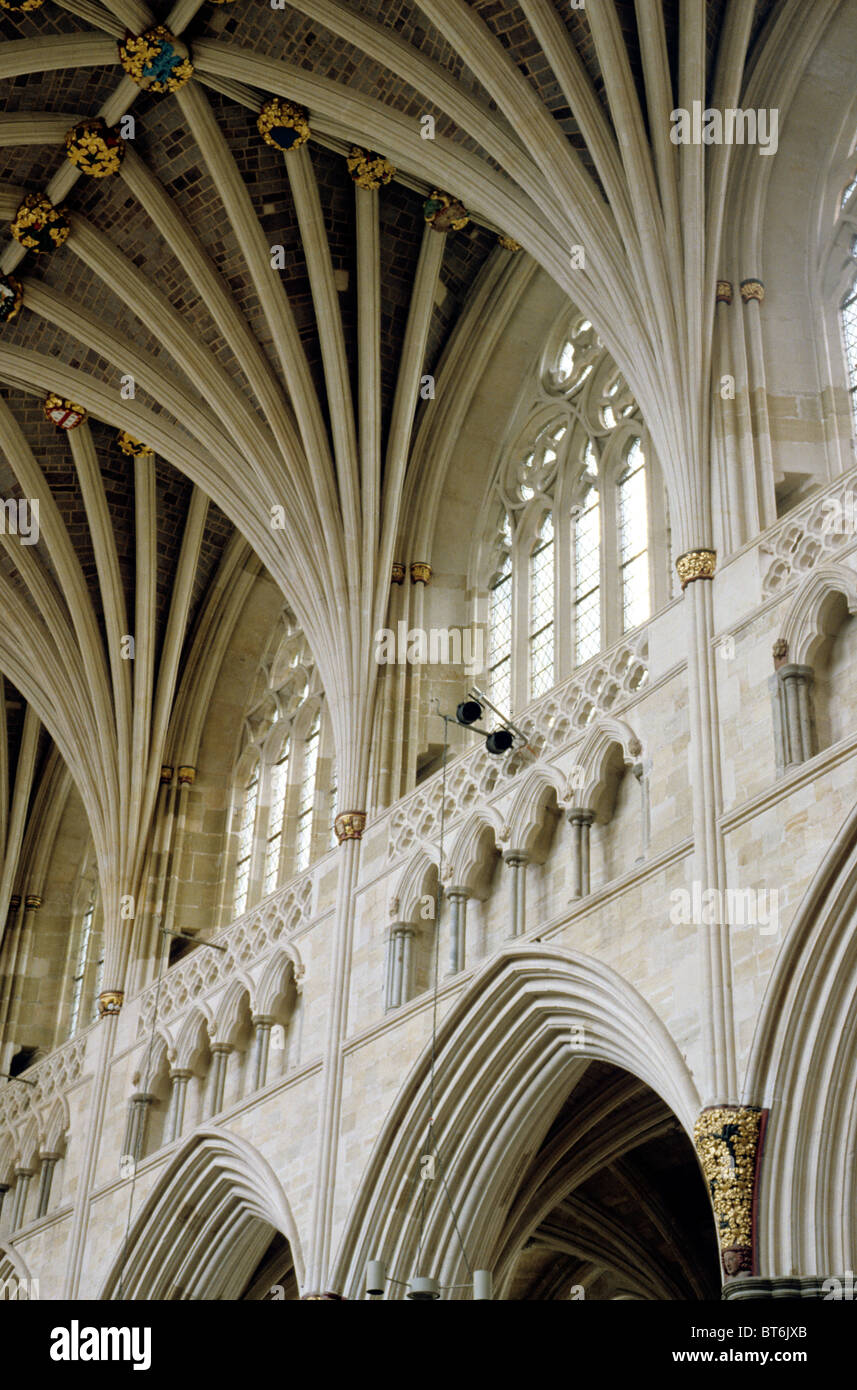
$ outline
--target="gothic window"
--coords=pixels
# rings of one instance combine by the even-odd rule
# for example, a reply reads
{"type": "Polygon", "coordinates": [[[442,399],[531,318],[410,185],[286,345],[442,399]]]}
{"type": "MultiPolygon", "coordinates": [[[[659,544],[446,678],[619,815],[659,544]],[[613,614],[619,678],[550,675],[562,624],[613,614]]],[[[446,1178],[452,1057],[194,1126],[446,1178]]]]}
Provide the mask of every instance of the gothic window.
{"type": "Polygon", "coordinates": [[[586,489],[573,518],[573,564],[575,665],[581,665],[601,650],[601,565],[600,502],[596,479],[597,469],[591,441],[585,451],[583,483],[586,489]]]}
{"type": "MultiPolygon", "coordinates": [[[[856,277],[841,307],[841,319],[850,395],[852,416],[855,426],[857,426],[857,279],[856,277]]],[[[852,256],[856,253],[852,243],[852,256]]]]}
{"type": "Polygon", "coordinates": [[[623,631],[629,631],[649,616],[648,532],[645,460],[640,441],[637,437],[626,453],[625,468],[618,483],[619,519],[619,553],[622,597],[623,631]]]}
{"type": "Polygon", "coordinates": [[[335,760],[331,760],[329,803],[329,816],[330,820],[329,839],[329,846],[334,849],[338,843],[335,824],[337,813],[337,806],[338,786],[335,760]]]}
{"type": "Polygon", "coordinates": [[[270,787],[270,799],[265,864],[264,893],[268,894],[276,888],[278,883],[286,807],[286,797],[288,778],[290,739],[287,737],[279,757],[271,770],[270,787]]]}
{"type": "Polygon", "coordinates": [[[492,509],[500,502],[502,526],[494,522],[483,550],[488,633],[487,676],[494,702],[512,712],[538,697],[649,618],[654,602],[669,601],[664,489],[639,412],[629,386],[587,320],[579,315],[557,340],[539,380],[522,399],[519,428],[500,465],[490,497],[492,509]],[[649,538],[651,516],[656,518],[656,555],[649,538]]]}
{"type": "Polygon", "coordinates": [[[78,950],[72,984],[71,1010],[69,1025],[69,1038],[76,1034],[79,1024],[85,985],[85,981],[95,910],[95,897],[93,893],[84,912],[80,926],[78,950]]]}
{"type": "Polygon", "coordinates": [[[501,569],[491,588],[489,598],[489,621],[488,666],[490,691],[493,702],[503,711],[507,711],[511,704],[512,608],[512,560],[507,552],[503,557],[501,569]]]}
{"type": "Polygon", "coordinates": [[[529,693],[531,698],[536,698],[554,685],[554,614],[555,594],[554,571],[554,536],[552,515],[548,513],[543,521],[530,555],[529,592],[530,619],[529,636],[529,693]]]}
{"type": "Polygon", "coordinates": [[[296,849],[296,866],[298,873],[306,868],[310,861],[312,838],[320,732],[320,712],[317,712],[304,742],[303,768],[298,807],[296,849]]]}
{"type": "Polygon", "coordinates": [[[234,886],[234,898],[233,907],[235,917],[240,916],[247,904],[259,789],[259,766],[257,762],[245,787],[238,828],[238,844],[234,886]]]}

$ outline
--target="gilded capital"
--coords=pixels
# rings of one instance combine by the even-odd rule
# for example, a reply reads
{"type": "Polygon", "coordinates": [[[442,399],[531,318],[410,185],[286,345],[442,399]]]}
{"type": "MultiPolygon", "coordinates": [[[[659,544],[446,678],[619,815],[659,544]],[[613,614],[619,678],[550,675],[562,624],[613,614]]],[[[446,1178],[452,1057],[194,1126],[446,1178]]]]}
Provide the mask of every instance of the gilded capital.
{"type": "Polygon", "coordinates": [[[118,1015],[124,1001],[124,991],[108,990],[98,994],[98,1009],[100,1018],[118,1015]]]}
{"type": "Polygon", "coordinates": [[[431,566],[426,562],[413,562],[410,567],[410,574],[412,583],[418,583],[427,584],[431,581],[432,571],[431,566]]]}
{"type": "Polygon", "coordinates": [[[42,896],[31,894],[25,897],[25,908],[28,910],[36,910],[40,909],[43,903],[42,896]]]}
{"type": "Polygon", "coordinates": [[[513,237],[501,233],[498,237],[498,244],[501,248],[513,253],[519,252],[524,248],[513,237]]]}
{"type": "Polygon", "coordinates": [[[355,184],[365,190],[374,191],[390,183],[396,174],[395,166],[386,158],[374,152],[369,152],[355,145],[347,157],[347,166],[355,184]]]}
{"type": "Polygon", "coordinates": [[[724,303],[731,306],[733,299],[733,286],[731,282],[727,280],[718,280],[716,284],[716,303],[724,303]]]}
{"type": "Polygon", "coordinates": [[[360,840],[364,831],[367,817],[365,812],[359,811],[349,811],[338,814],[335,819],[334,826],[337,839],[340,844],[347,840],[360,840]]]}
{"type": "Polygon", "coordinates": [[[713,1205],[724,1272],[729,1276],[754,1273],[754,1202],[768,1111],[759,1107],[726,1105],[705,1109],[698,1118],[694,1130],[694,1142],[713,1205]]]}
{"type": "Polygon", "coordinates": [[[160,780],[162,784],[167,784],[171,782],[173,774],[173,770],[172,766],[166,765],[162,765],[160,775],[160,780]]]}
{"type": "Polygon", "coordinates": [[[742,300],[745,304],[753,300],[762,303],[765,297],[765,288],[763,282],[756,278],[748,278],[740,282],[740,291],[742,300]]]}
{"type": "Polygon", "coordinates": [[[189,766],[179,766],[177,774],[179,785],[193,785],[196,777],[196,768],[189,766]]]}
{"type": "Polygon", "coordinates": [[[699,549],[686,552],[676,558],[676,567],[683,591],[693,580],[704,579],[712,579],[715,573],[717,556],[715,551],[707,549],[699,549]]]}
{"type": "Polygon", "coordinates": [[[400,562],[393,562],[391,576],[391,581],[393,584],[400,585],[404,582],[406,570],[404,563],[400,562]]]}

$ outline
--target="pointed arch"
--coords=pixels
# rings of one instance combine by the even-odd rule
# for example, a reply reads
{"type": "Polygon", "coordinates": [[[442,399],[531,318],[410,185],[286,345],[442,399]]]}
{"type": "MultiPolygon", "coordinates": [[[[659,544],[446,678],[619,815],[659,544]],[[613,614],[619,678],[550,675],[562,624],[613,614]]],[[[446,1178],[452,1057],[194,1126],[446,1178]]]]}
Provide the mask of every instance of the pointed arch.
{"type": "Polygon", "coordinates": [[[525,852],[538,862],[544,861],[555,830],[558,813],[563,803],[564,788],[562,775],[555,767],[544,764],[533,768],[528,772],[514,799],[509,816],[509,843],[512,848],[525,852]]]}
{"type": "Polygon", "coordinates": [[[605,823],[612,818],[617,788],[626,767],[638,761],[642,752],[640,740],[625,721],[609,717],[600,720],[589,730],[578,751],[575,781],[581,783],[579,791],[569,790],[567,798],[571,804],[577,804],[596,812],[597,819],[605,823]]]}
{"type": "Polygon", "coordinates": [[[780,630],[782,638],[787,642],[790,661],[803,665],[814,665],[825,644],[837,632],[841,623],[843,599],[849,616],[857,613],[857,574],[845,565],[829,565],[815,568],[799,587],[793,597],[780,630]]]}
{"type": "Polygon", "coordinates": [[[469,817],[458,833],[448,858],[448,877],[450,885],[464,888],[470,897],[482,900],[487,896],[491,879],[500,853],[499,842],[503,835],[503,823],[497,811],[492,806],[483,806],[469,817]]]}
{"type": "Polygon", "coordinates": [[[854,806],[816,872],[798,908],[767,985],[758,1018],[744,1085],[744,1099],[770,1108],[758,1205],[760,1274],[779,1274],[795,1268],[808,1275],[853,1268],[857,1253],[857,1185],[852,1161],[857,1135],[857,1072],[853,1060],[857,1052],[857,938],[853,926],[857,910],[857,810],[854,806]]]}
{"type": "MultiPolygon", "coordinates": [[[[510,1200],[507,1176],[524,1157],[528,1128],[554,1113],[567,1092],[570,1071],[581,1057],[609,1062],[639,1078],[662,1098],[690,1134],[700,1104],[696,1086],[674,1039],[651,1007],[631,985],[603,962],[555,946],[504,949],[486,964],[440,1024],[434,1054],[433,1114],[438,1118],[434,1134],[444,1158],[445,1191],[428,1198],[422,1235],[424,1247],[433,1250],[436,1275],[447,1285],[465,1277],[456,1220],[472,1267],[489,1267],[498,1228],[497,1211],[510,1200]],[[583,1046],[570,1049],[571,1028],[583,1025],[583,1046]],[[501,1094],[509,1099],[502,1107],[495,1102],[501,1094]]],[[[383,1256],[393,1268],[412,1269],[417,1255],[415,1226],[400,1219],[410,1201],[415,1159],[424,1140],[433,1051],[428,1045],[410,1072],[378,1138],[349,1217],[337,1263],[337,1285],[352,1294],[358,1291],[366,1259],[383,1256]]]]}
{"type": "Polygon", "coordinates": [[[242,1138],[217,1129],[198,1130],[184,1145],[159,1180],[134,1225],[125,1249],[119,1249],[100,1295],[101,1299],[214,1299],[237,1299],[277,1231],[288,1241],[299,1285],[304,1281],[304,1263],[296,1223],[280,1181],[259,1151],[242,1138]],[[190,1239],[186,1215],[189,1208],[195,1215],[190,1239]]]}

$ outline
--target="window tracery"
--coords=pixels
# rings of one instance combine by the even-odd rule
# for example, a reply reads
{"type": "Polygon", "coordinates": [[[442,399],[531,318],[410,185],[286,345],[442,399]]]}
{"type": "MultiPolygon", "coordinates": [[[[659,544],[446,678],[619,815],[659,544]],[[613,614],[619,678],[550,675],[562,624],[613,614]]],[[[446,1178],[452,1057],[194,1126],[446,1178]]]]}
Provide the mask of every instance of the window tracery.
{"type": "Polygon", "coordinates": [[[242,744],[236,767],[236,794],[233,824],[232,916],[239,916],[261,896],[270,894],[292,874],[299,873],[334,843],[332,827],[336,812],[336,775],[332,733],[318,676],[303,633],[287,608],[258,670],[244,721],[242,744]]]}
{"type": "Polygon", "coordinates": [[[488,505],[490,520],[480,563],[488,632],[487,679],[492,700],[503,710],[521,709],[649,617],[654,605],[671,597],[666,500],[661,475],[631,389],[586,317],[578,312],[560,325],[542,360],[537,379],[522,395],[518,428],[500,464],[488,505]]]}

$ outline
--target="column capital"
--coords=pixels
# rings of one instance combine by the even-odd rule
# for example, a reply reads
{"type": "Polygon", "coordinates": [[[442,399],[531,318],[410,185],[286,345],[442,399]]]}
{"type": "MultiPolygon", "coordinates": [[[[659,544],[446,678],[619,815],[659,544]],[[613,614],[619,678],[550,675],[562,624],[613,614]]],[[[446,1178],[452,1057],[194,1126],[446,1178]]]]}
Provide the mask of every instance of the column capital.
{"type": "Polygon", "coordinates": [[[765,287],[763,282],[759,279],[755,277],[750,277],[740,282],[740,292],[742,300],[744,304],[755,301],[761,304],[764,300],[765,296],[765,287]]]}
{"type": "Polygon", "coordinates": [[[107,990],[101,992],[98,997],[98,1004],[99,1018],[119,1015],[124,1000],[124,991],[116,990],[107,990]]]}
{"type": "Polygon", "coordinates": [[[700,1113],[694,1128],[694,1144],[708,1185],[717,1224],[723,1270],[728,1277],[755,1272],[754,1228],[753,1214],[763,1140],[768,1112],[760,1107],[725,1104],[706,1108],[700,1113]]]}
{"type": "Polygon", "coordinates": [[[713,579],[715,573],[717,557],[716,551],[706,548],[699,548],[685,552],[677,557],[675,563],[683,592],[690,582],[701,579],[713,579]]]}
{"type": "Polygon", "coordinates": [[[43,900],[41,896],[37,894],[28,894],[25,898],[25,908],[29,911],[35,911],[41,908],[43,904],[43,900]]]}
{"type": "Polygon", "coordinates": [[[788,662],[784,662],[776,667],[776,674],[782,681],[791,678],[806,682],[810,682],[814,681],[815,672],[811,666],[788,662]]]}
{"type": "Polygon", "coordinates": [[[471,890],[462,885],[454,884],[445,888],[445,896],[449,899],[455,898],[462,899],[469,899],[472,895],[471,890]]]}
{"type": "Polygon", "coordinates": [[[254,1014],[251,1017],[251,1021],[254,1027],[272,1027],[277,1021],[272,1015],[254,1014]]]}
{"type": "Polygon", "coordinates": [[[335,832],[339,845],[348,840],[360,840],[365,829],[367,817],[366,811],[346,811],[336,816],[334,824],[335,832]]]}
{"type": "Polygon", "coordinates": [[[169,1075],[171,1081],[185,1081],[190,1079],[195,1074],[190,1068],[175,1068],[170,1070],[169,1075]]]}
{"type": "Polygon", "coordinates": [[[731,305],[733,298],[733,285],[729,280],[719,279],[716,283],[716,304],[722,303],[727,305],[731,305]]]}
{"type": "Polygon", "coordinates": [[[567,820],[572,824],[580,824],[585,826],[589,826],[594,822],[595,814],[592,809],[580,807],[572,807],[567,809],[566,814],[567,820]]]}
{"type": "Polygon", "coordinates": [[[190,786],[194,784],[196,776],[196,768],[191,766],[179,766],[177,774],[178,782],[180,786],[190,786]]]}
{"type": "Polygon", "coordinates": [[[502,856],[505,863],[513,867],[521,865],[527,865],[530,861],[530,855],[526,851],[514,849],[510,849],[503,852],[502,856]]]}

